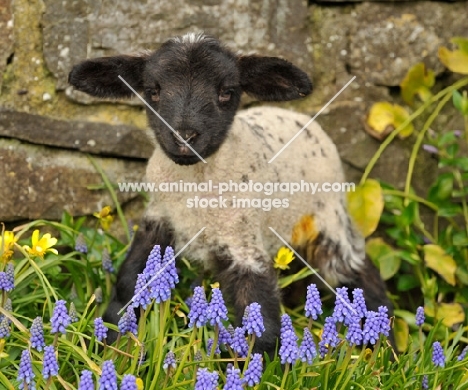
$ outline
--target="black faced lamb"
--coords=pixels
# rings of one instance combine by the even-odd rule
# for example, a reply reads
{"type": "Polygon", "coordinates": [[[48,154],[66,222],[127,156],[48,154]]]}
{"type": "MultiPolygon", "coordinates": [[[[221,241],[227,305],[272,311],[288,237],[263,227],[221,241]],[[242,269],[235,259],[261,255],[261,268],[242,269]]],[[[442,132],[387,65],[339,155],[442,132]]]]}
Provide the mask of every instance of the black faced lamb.
{"type": "Polygon", "coordinates": [[[153,245],[160,244],[162,252],[169,245],[174,246],[176,253],[204,227],[203,233],[184,250],[183,255],[191,260],[201,262],[213,272],[223,291],[232,300],[239,323],[246,306],[253,302],[260,303],[266,330],[262,337],[256,340],[255,351],[273,352],[280,330],[280,293],[272,258],[283,244],[279,237],[283,238],[333,286],[363,287],[368,308],[375,311],[381,304],[391,308],[383,282],[378,271],[365,255],[364,240],[353,225],[346,209],[345,193],[341,192],[311,192],[304,184],[344,183],[342,167],[335,145],[316,122],[311,123],[290,146],[284,147],[311,118],[305,115],[279,108],[259,106],[238,112],[241,94],[245,92],[260,101],[288,101],[309,95],[313,87],[306,73],[283,59],[253,55],[237,55],[214,38],[200,34],[188,34],[167,41],[155,52],[135,56],[123,55],[86,60],[75,66],[69,76],[69,81],[76,89],[101,98],[130,98],[135,94],[122,80],[142,95],[146,101],[170,126],[172,130],[147,107],[147,118],[155,140],[155,149],[147,167],[147,182],[159,183],[214,183],[210,191],[198,195],[208,201],[212,207],[196,207],[194,195],[183,191],[153,192],[145,215],[126,259],[119,270],[111,301],[103,319],[116,324],[120,317],[117,313],[133,296],[137,274],[141,273],[153,245]],[[254,190],[261,184],[269,190],[271,183],[301,183],[302,189],[292,195],[276,187],[275,192],[254,190]],[[230,183],[220,199],[217,183],[230,183]],[[250,182],[258,186],[241,192],[250,182]]]}

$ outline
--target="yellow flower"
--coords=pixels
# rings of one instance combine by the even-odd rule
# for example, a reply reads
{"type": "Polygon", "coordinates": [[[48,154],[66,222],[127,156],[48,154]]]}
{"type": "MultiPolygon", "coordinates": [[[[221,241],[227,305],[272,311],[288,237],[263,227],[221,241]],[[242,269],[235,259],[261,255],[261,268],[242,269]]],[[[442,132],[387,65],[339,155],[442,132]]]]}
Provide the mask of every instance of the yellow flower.
{"type": "Polygon", "coordinates": [[[24,246],[24,249],[28,251],[31,255],[40,257],[42,259],[47,252],[51,252],[57,255],[58,253],[56,249],[52,248],[57,242],[57,239],[52,237],[49,233],[44,234],[40,239],[39,236],[39,230],[35,230],[32,235],[32,247],[24,246]]]}
{"type": "Polygon", "coordinates": [[[15,237],[13,232],[11,231],[4,231],[2,236],[1,234],[0,237],[0,259],[6,263],[11,257],[13,253],[13,247],[17,239],[15,237]]]}
{"type": "Polygon", "coordinates": [[[142,379],[140,378],[136,378],[136,382],[137,388],[139,390],[143,390],[144,388],[144,384],[142,379]]]}
{"type": "Polygon", "coordinates": [[[97,212],[93,214],[95,217],[99,219],[102,229],[106,231],[108,230],[113,220],[113,216],[109,213],[111,213],[111,208],[110,206],[106,206],[99,212],[97,212]]]}
{"type": "Polygon", "coordinates": [[[294,255],[293,251],[286,247],[281,247],[278,252],[274,260],[274,267],[283,270],[285,270],[289,268],[288,264],[294,259],[294,255]]]}

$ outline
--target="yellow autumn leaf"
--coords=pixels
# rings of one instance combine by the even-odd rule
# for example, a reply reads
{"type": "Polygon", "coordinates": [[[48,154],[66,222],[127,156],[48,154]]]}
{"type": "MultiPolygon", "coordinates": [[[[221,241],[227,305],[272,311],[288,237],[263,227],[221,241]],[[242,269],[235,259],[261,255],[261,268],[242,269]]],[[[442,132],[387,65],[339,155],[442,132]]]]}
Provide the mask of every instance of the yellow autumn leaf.
{"type": "Polygon", "coordinates": [[[409,336],[409,328],[408,324],[404,319],[400,318],[395,318],[394,321],[394,333],[395,341],[397,349],[399,352],[403,352],[407,349],[409,336]]]}
{"type": "Polygon", "coordinates": [[[468,74],[468,39],[461,37],[455,37],[450,40],[458,46],[458,50],[451,51],[445,47],[440,47],[438,51],[438,55],[440,60],[447,68],[453,72],[463,74],[468,74]]]}
{"type": "Polygon", "coordinates": [[[348,192],[348,209],[358,229],[365,238],[375,231],[378,225],[384,206],[383,193],[380,184],[376,180],[368,179],[363,184],[356,186],[355,192],[348,192]]]}
{"type": "Polygon", "coordinates": [[[408,71],[400,85],[402,98],[408,104],[412,106],[415,94],[423,101],[427,101],[432,95],[430,88],[434,87],[435,79],[435,73],[431,70],[427,70],[424,63],[418,63],[408,71]]]}
{"type": "MultiPolygon", "coordinates": [[[[378,102],[373,104],[370,110],[365,123],[365,128],[368,133],[379,140],[383,140],[387,135],[406,121],[409,116],[409,114],[406,109],[399,105],[386,102],[378,102]]],[[[398,135],[400,138],[404,138],[410,135],[414,130],[414,126],[410,123],[400,130],[398,135]]]]}
{"type": "Polygon", "coordinates": [[[458,303],[437,303],[437,314],[435,317],[434,308],[431,304],[425,307],[425,314],[431,317],[434,317],[438,320],[442,320],[442,322],[445,326],[450,327],[456,324],[463,323],[465,320],[465,315],[464,310],[462,305],[458,303]]]}
{"type": "Polygon", "coordinates": [[[456,284],[455,275],[457,265],[454,259],[448,254],[440,246],[433,244],[429,244],[423,246],[424,253],[424,257],[426,265],[437,273],[452,286],[456,284]]]}

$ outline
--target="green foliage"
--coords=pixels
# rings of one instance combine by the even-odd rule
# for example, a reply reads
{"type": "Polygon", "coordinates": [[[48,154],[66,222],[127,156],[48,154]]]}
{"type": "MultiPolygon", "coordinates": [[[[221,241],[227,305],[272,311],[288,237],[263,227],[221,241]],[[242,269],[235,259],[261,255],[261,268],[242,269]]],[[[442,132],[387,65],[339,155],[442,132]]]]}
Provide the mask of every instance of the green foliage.
{"type": "MultiPolygon", "coordinates": [[[[170,300],[160,304],[153,303],[142,313],[137,335],[122,335],[113,346],[99,341],[93,334],[93,320],[100,315],[109,297],[108,274],[102,269],[102,255],[104,248],[108,250],[114,265],[124,256],[128,246],[102,229],[98,218],[96,227],[88,227],[84,218],[75,219],[65,213],[61,223],[38,221],[25,226],[15,234],[17,240],[13,248],[15,255],[12,259],[4,259],[15,264],[15,289],[2,295],[2,308],[8,296],[12,301],[12,312],[1,308],[1,314],[12,320],[9,336],[0,340],[0,388],[11,389],[19,388],[17,378],[21,351],[30,348],[37,389],[76,389],[83,369],[91,370],[96,381],[100,377],[104,360],[112,360],[116,368],[119,383],[125,374],[135,374],[140,389],[193,389],[198,368],[203,367],[220,372],[220,384],[225,383],[226,364],[231,363],[245,371],[245,358],[240,358],[224,348],[221,355],[207,351],[208,339],[216,337],[216,327],[188,328],[186,297],[196,274],[183,259],[179,263],[181,282],[170,300]],[[42,378],[43,354],[30,346],[30,329],[33,319],[38,316],[43,316],[46,345],[55,345],[60,368],[57,376],[46,380],[42,378]],[[50,321],[54,302],[63,298],[77,307],[78,320],[67,327],[66,335],[50,335],[50,321]],[[51,229],[58,240],[55,246],[61,254],[47,253],[42,260],[24,249],[23,245],[31,245],[30,238],[25,238],[27,232],[36,228],[51,229]],[[168,351],[175,352],[176,368],[165,369],[161,366],[168,351]],[[81,233],[85,238],[87,253],[73,250],[81,233]],[[104,303],[99,303],[95,294],[97,288],[103,289],[104,303]],[[201,353],[201,362],[194,357],[201,353]]],[[[402,331],[408,341],[404,354],[396,356],[383,335],[372,350],[356,348],[345,340],[346,328],[341,326],[341,341],[337,348],[331,349],[323,358],[316,356],[310,365],[299,360],[293,364],[282,365],[276,355],[272,361],[265,355],[264,360],[265,369],[257,389],[300,389],[322,387],[329,389],[359,388],[376,389],[418,388],[426,374],[432,387],[442,383],[451,383],[458,389],[468,388],[468,377],[465,372],[466,360],[457,361],[461,348],[460,343],[465,327],[452,334],[439,322],[435,322],[424,340],[421,331],[408,338],[408,332],[402,331]],[[443,340],[446,362],[445,368],[436,368],[431,359],[432,344],[437,338],[443,340]]],[[[301,334],[304,327],[311,329],[317,344],[320,339],[323,317],[314,322],[307,320],[301,307],[290,313],[297,328],[296,332],[301,334]]],[[[408,328],[408,323],[398,318],[395,324],[395,333],[408,328]]],[[[383,255],[388,256],[388,246],[384,246],[383,255]]],[[[406,313],[407,317],[415,319],[413,313],[406,313]]],[[[249,335],[248,341],[251,346],[254,339],[249,335]]]]}
{"type": "MultiPolygon", "coordinates": [[[[415,311],[416,306],[424,304],[426,314],[442,320],[441,329],[463,323],[466,317],[468,289],[468,101],[466,87],[468,83],[468,77],[461,78],[452,85],[435,94],[432,89],[435,83],[434,72],[425,68],[423,64],[416,64],[407,74],[400,85],[402,100],[415,109],[402,123],[394,124],[393,129],[369,163],[361,180],[361,184],[367,183],[369,174],[386,147],[411,124],[417,122],[423,125],[416,129],[404,189],[397,189],[386,183],[381,182],[385,205],[380,217],[380,226],[387,236],[369,240],[367,244],[367,252],[380,271],[384,279],[391,281],[398,294],[392,298],[397,308],[396,315],[410,323],[413,317],[401,314],[415,311]],[[426,194],[417,194],[412,185],[418,153],[428,153],[438,161],[438,175],[426,194]],[[437,117],[450,101],[463,120],[464,130],[448,129],[438,124],[437,117]],[[419,104],[414,100],[419,96],[419,104]]],[[[439,50],[439,58],[451,71],[466,74],[468,69],[467,40],[462,38],[453,38],[459,49],[452,52],[445,48],[439,50]]],[[[407,343],[408,333],[412,331],[396,318],[397,333],[397,343],[402,349],[407,343]]],[[[367,126],[378,124],[377,109],[387,102],[378,102],[371,108],[367,121],[367,126]]],[[[405,109],[397,104],[390,106],[405,109]]]]}

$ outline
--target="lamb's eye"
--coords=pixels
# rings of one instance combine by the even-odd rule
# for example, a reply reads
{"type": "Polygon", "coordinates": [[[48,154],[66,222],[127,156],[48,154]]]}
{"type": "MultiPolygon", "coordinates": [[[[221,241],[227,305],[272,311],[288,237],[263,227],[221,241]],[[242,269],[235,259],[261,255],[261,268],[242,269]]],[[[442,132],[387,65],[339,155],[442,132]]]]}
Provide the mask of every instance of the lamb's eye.
{"type": "Polygon", "coordinates": [[[228,90],[224,90],[220,91],[219,96],[219,102],[224,103],[224,102],[228,102],[231,98],[233,91],[232,89],[226,89],[228,90]]]}
{"type": "Polygon", "coordinates": [[[158,88],[150,88],[146,89],[147,96],[150,97],[151,100],[155,102],[158,102],[160,99],[160,92],[158,88]]]}

